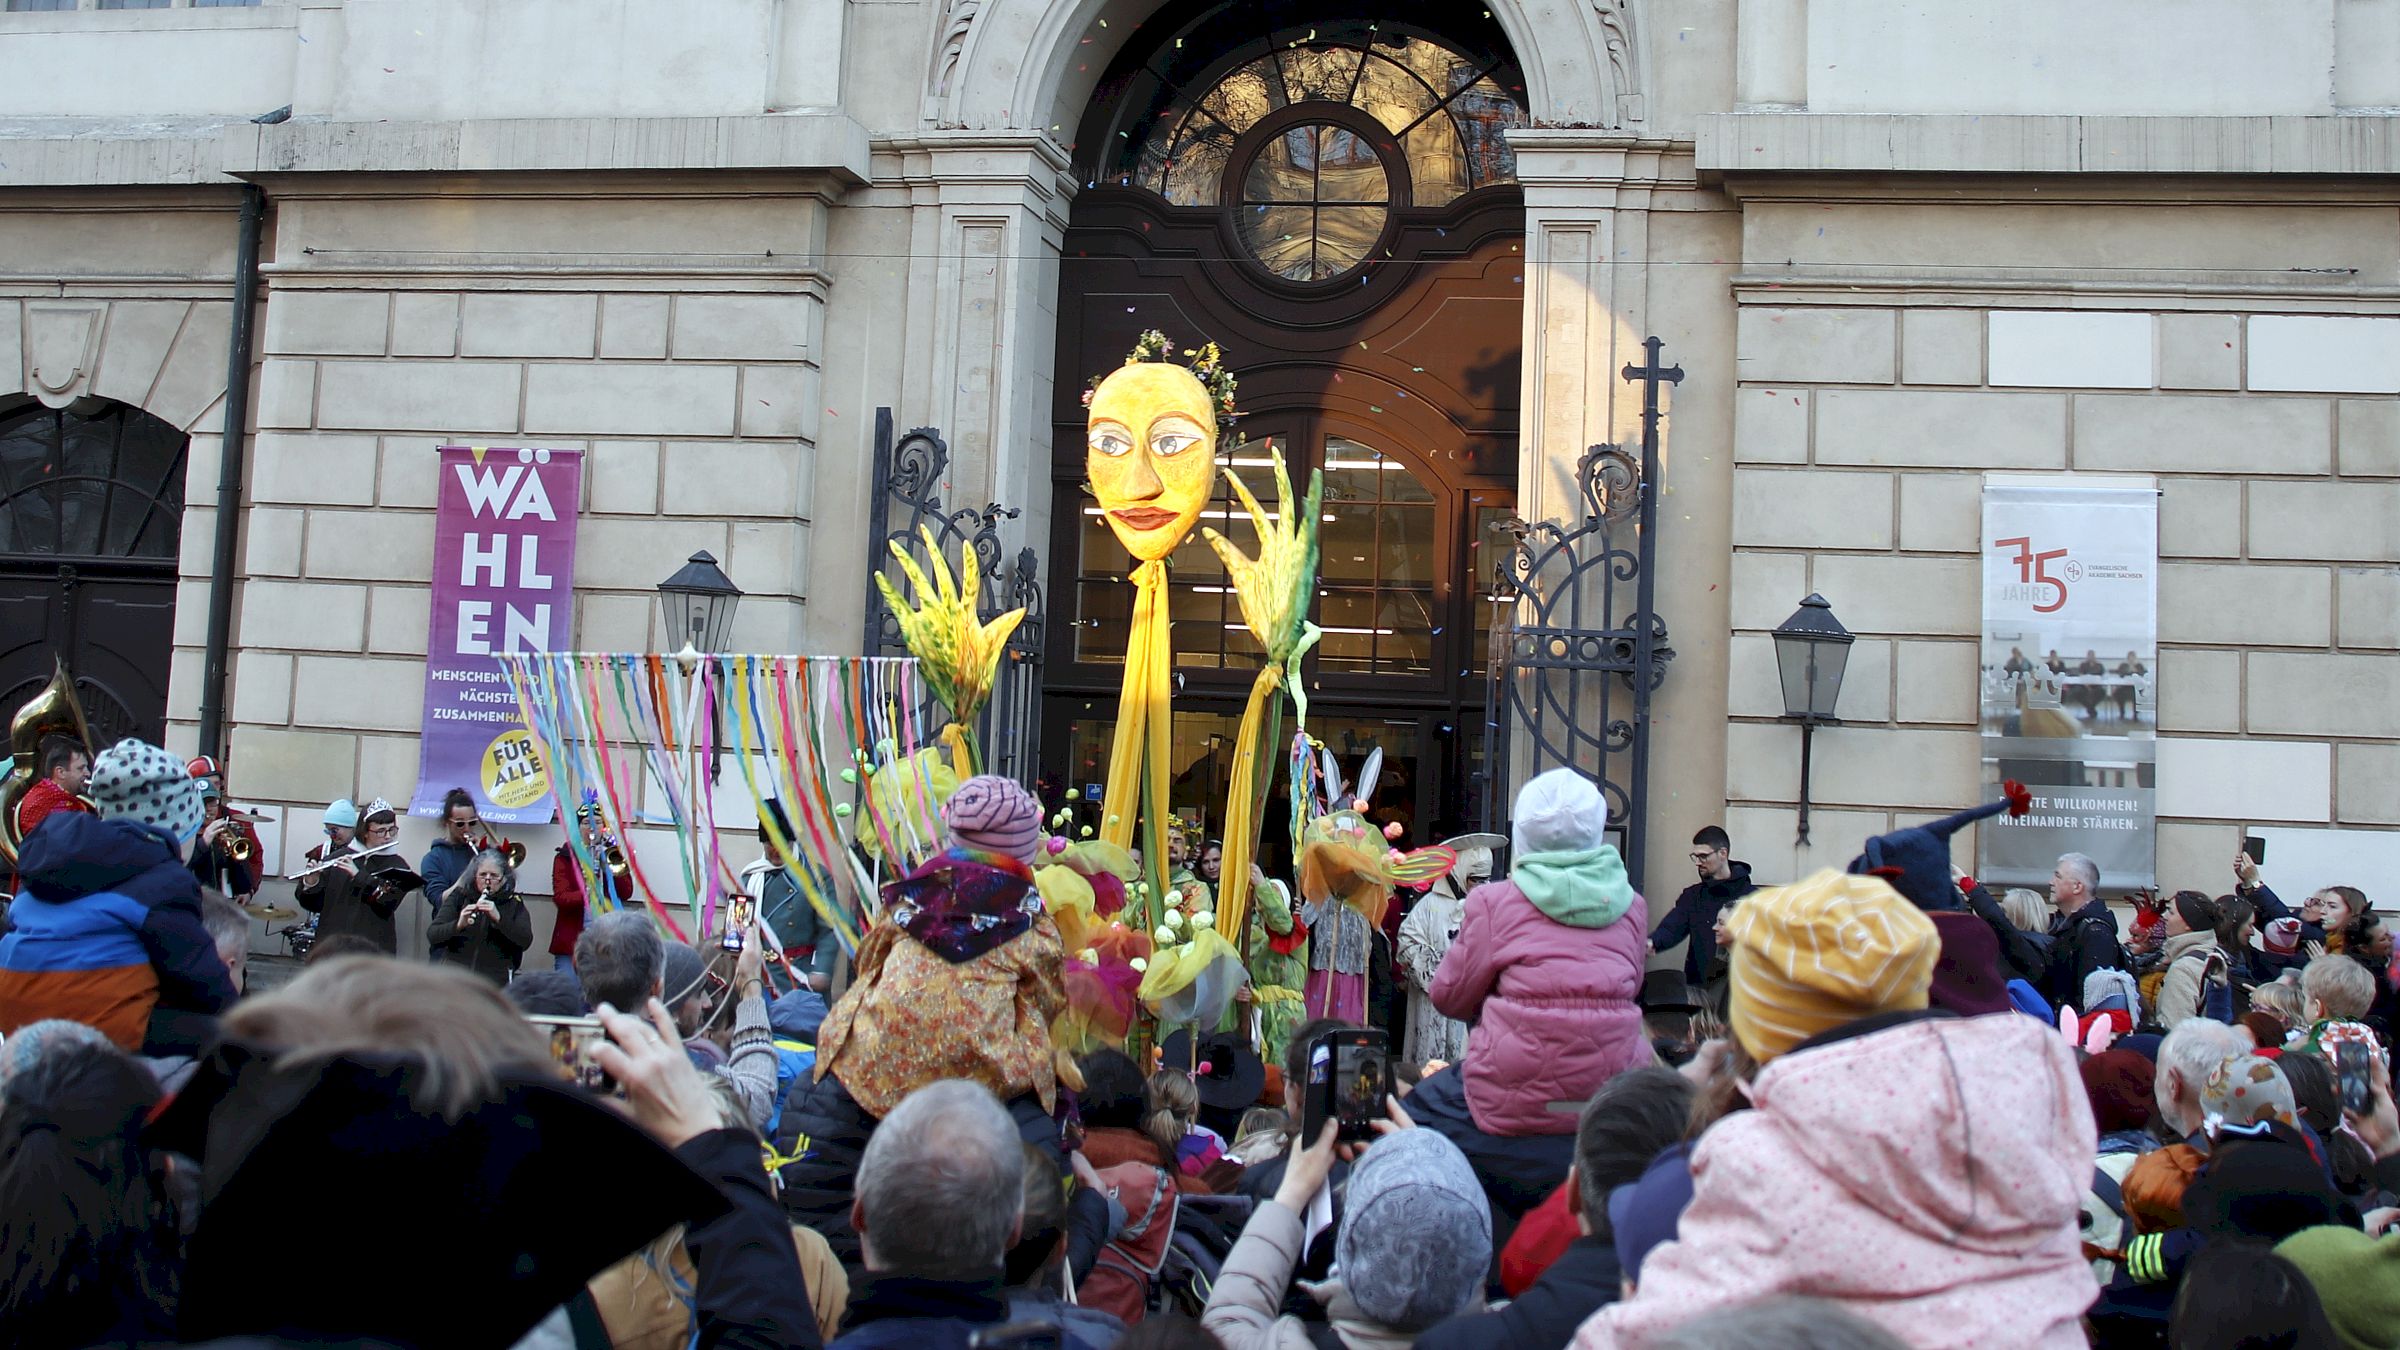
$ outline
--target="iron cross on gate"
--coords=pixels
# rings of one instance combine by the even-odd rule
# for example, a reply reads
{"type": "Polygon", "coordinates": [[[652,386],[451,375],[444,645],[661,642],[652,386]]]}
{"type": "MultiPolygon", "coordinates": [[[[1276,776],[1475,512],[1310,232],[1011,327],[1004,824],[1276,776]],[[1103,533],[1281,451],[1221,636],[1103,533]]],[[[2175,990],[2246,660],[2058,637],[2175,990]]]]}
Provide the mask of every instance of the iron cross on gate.
{"type": "MultiPolygon", "coordinates": [[[[1641,493],[1638,510],[1638,531],[1647,555],[1652,540],[1660,485],[1659,446],[1659,396],[1661,383],[1677,384],[1685,377],[1682,367],[1661,365],[1662,339],[1653,334],[1644,339],[1645,363],[1624,365],[1622,379],[1643,384],[1641,493]]],[[[1659,629],[1654,608],[1654,566],[1644,565],[1639,574],[1634,622],[1636,678],[1651,680],[1659,678],[1654,658],[1659,629]]],[[[1648,767],[1647,742],[1651,716],[1648,697],[1636,699],[1633,714],[1636,737],[1645,751],[1633,757],[1630,800],[1646,811],[1648,767]]],[[[1629,821],[1630,862],[1638,868],[1645,852],[1646,820],[1629,821]]]]}

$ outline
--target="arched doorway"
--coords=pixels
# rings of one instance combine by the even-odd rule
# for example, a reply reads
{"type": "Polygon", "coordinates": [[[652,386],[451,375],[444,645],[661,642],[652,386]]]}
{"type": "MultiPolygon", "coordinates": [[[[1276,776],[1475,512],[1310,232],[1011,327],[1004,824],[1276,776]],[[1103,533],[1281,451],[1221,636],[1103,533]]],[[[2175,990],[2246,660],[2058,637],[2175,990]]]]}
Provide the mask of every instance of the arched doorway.
{"type": "MultiPolygon", "coordinates": [[[[1170,5],[1126,46],[1077,138],[1080,179],[1061,259],[1052,539],[1052,604],[1070,611],[1051,631],[1043,765],[1062,783],[1086,786],[1103,779],[1130,602],[1126,558],[1084,490],[1083,379],[1116,364],[1142,330],[1158,327],[1180,343],[1219,342],[1240,380],[1241,426],[1220,450],[1224,464],[1269,499],[1268,447],[1280,449],[1300,481],[1312,467],[1327,473],[1317,620],[1327,635],[1310,660],[1310,731],[1351,760],[1380,745],[1388,762],[1377,811],[1421,843],[1469,826],[1481,807],[1488,526],[1514,510],[1525,213],[1504,131],[1527,122],[1521,77],[1497,26],[1479,6],[1425,5],[1400,22],[1337,5],[1307,9],[1219,3],[1170,5]]],[[[1212,551],[1196,534],[1170,559],[1177,672],[1173,806],[1213,831],[1220,822],[1234,730],[1258,657],[1212,551]]],[[[1228,492],[1207,521],[1239,541],[1250,533],[1228,492]]]]}
{"type": "Polygon", "coordinates": [[[63,410],[30,405],[0,412],[0,716],[17,708],[51,678],[53,656],[66,658],[95,740],[103,746],[130,735],[158,742],[164,735],[188,440],[180,430],[136,408],[93,399],[63,410]]]}

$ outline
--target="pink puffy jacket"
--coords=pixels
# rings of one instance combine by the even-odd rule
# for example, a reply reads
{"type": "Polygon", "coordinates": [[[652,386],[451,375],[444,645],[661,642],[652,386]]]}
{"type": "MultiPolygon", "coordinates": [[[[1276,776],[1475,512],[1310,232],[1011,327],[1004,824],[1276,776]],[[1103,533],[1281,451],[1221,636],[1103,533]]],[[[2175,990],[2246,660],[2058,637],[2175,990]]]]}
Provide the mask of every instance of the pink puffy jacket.
{"type": "Polygon", "coordinates": [[[2095,1123],[2068,1043],[2040,1021],[2007,1011],[1975,1018],[1920,1020],[1787,1054],[1766,1065],[1750,1086],[1752,1106],[1711,1126],[1692,1153],[1693,1197],[1675,1237],[1643,1261],[1636,1297],[1600,1310],[1580,1327],[1573,1350],[1637,1350],[1701,1313],[1788,1294],[1833,1300],[1921,1350],[1997,1347],[2082,1350],[2081,1316],[2098,1292],[2081,1247],[2081,1205],[2095,1169],[2095,1123]]]}
{"type": "Polygon", "coordinates": [[[1503,880],[1476,887],[1466,898],[1462,926],[1430,986],[1430,999],[1443,1016],[1472,1023],[1462,1073],[1468,1105],[1477,1129],[1498,1136],[1574,1134],[1582,1104],[1616,1073],[1654,1061],[1637,1001],[1646,955],[1647,905],[1637,893],[1625,915],[1601,928],[1578,928],[1552,920],[1535,907],[1512,882],[1503,880]]]}

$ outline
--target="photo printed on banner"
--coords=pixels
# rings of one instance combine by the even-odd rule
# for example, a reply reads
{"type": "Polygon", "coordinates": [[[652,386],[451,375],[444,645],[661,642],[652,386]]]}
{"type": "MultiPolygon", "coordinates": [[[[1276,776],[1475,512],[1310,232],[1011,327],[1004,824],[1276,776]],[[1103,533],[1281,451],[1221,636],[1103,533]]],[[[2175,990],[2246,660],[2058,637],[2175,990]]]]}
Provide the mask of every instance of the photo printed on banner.
{"type": "Polygon", "coordinates": [[[2100,866],[2102,891],[2114,894],[2155,885],[2155,739],[2157,696],[2157,492],[2154,480],[1986,475],[1983,491],[1983,623],[1979,673],[1979,709],[1986,794],[2010,778],[2026,784],[2034,799],[2025,816],[1985,821],[1978,830],[1978,878],[1995,885],[2045,885],[2062,853],[2084,853],[2100,866]]]}

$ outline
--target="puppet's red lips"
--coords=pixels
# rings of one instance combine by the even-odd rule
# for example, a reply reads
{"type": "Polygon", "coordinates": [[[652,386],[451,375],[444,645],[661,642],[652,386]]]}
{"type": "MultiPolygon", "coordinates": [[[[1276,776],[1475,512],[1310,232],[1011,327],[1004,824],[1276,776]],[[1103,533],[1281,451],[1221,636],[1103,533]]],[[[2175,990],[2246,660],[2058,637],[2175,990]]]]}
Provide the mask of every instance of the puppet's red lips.
{"type": "Polygon", "coordinates": [[[1109,514],[1137,531],[1146,531],[1160,528],[1173,524],[1178,518],[1177,512],[1154,507],[1138,507],[1114,510],[1109,514]]]}

